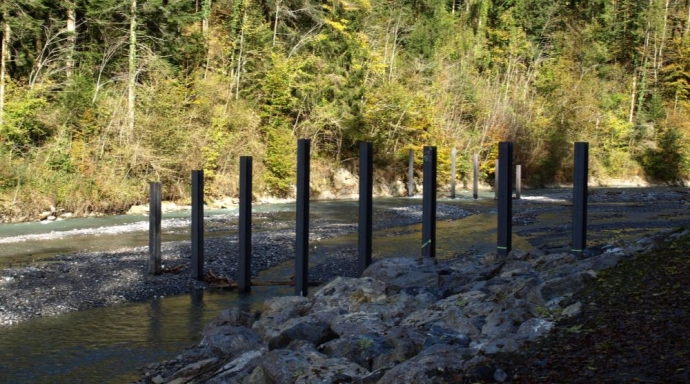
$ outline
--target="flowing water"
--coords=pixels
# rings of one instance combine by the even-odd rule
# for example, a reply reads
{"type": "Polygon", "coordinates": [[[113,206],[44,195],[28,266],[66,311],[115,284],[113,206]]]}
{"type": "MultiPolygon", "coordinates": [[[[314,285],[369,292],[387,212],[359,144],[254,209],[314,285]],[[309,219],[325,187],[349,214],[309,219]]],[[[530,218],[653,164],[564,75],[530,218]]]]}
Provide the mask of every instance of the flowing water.
{"type": "MultiPolygon", "coordinates": [[[[0,383],[57,382],[127,382],[139,378],[138,368],[152,362],[173,358],[189,345],[198,342],[204,326],[226,307],[238,306],[249,310],[256,309],[268,297],[293,294],[293,287],[254,287],[250,296],[224,291],[198,291],[188,295],[160,298],[148,302],[93,309],[33,320],[0,329],[0,383]]],[[[115,216],[84,219],[73,219],[45,224],[35,223],[0,225],[0,268],[41,262],[57,254],[106,250],[147,245],[148,239],[148,222],[145,216],[115,216]]],[[[459,253],[485,253],[494,249],[496,236],[496,212],[492,193],[484,193],[477,202],[464,193],[454,200],[439,200],[439,204],[451,204],[477,213],[462,219],[437,222],[437,253],[439,258],[451,257],[459,253]]],[[[376,230],[374,236],[374,258],[409,255],[420,249],[421,224],[376,230]]],[[[357,204],[354,200],[311,203],[310,222],[354,225],[357,221],[357,204]]],[[[254,206],[253,211],[260,217],[254,222],[271,221],[269,228],[285,228],[294,226],[294,204],[254,206]]],[[[333,252],[344,247],[356,248],[356,232],[341,236],[315,241],[310,244],[310,263],[317,264],[333,252]]],[[[206,211],[206,237],[235,235],[236,231],[232,223],[236,222],[237,210],[206,211]]],[[[163,241],[185,240],[189,238],[189,212],[176,212],[163,215],[163,241]]],[[[570,219],[569,214],[546,212],[538,214],[531,226],[566,227],[570,219]]],[[[410,205],[421,205],[421,199],[375,199],[373,208],[403,208],[410,205]]],[[[568,205],[566,200],[541,199],[537,190],[524,196],[526,201],[550,207],[568,205]]],[[[289,262],[262,273],[259,277],[270,279],[291,274],[293,265],[289,262]]],[[[524,250],[534,250],[529,238],[514,234],[512,247],[524,250]]]]}

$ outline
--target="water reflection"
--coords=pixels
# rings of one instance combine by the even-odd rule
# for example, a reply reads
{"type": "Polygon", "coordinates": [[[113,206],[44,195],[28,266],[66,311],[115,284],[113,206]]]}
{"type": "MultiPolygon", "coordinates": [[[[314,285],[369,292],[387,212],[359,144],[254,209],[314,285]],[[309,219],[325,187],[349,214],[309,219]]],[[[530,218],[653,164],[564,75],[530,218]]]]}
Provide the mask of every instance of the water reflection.
{"type": "Polygon", "coordinates": [[[0,383],[110,382],[120,383],[138,379],[139,373],[135,369],[151,362],[169,359],[180,353],[186,346],[198,342],[204,326],[226,308],[236,305],[249,310],[256,310],[266,298],[292,294],[291,287],[254,287],[251,295],[242,295],[232,292],[198,290],[188,295],[154,299],[146,303],[137,303],[70,313],[59,316],[37,319],[6,328],[0,328],[0,383]]]}

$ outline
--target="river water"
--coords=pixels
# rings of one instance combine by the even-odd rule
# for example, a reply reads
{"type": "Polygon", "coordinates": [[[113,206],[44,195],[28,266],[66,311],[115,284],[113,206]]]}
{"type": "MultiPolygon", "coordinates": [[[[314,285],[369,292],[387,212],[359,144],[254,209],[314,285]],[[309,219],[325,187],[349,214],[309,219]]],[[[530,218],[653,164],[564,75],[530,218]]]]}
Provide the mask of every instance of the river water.
{"type": "MultiPolygon", "coordinates": [[[[249,310],[257,309],[267,297],[292,294],[292,287],[253,287],[250,296],[224,291],[198,291],[191,294],[70,313],[58,316],[36,319],[0,329],[0,383],[108,382],[119,383],[139,379],[138,369],[148,363],[173,358],[189,345],[198,342],[204,326],[225,308],[236,306],[249,310]]],[[[71,219],[47,224],[35,223],[0,225],[0,268],[42,262],[54,255],[115,249],[125,247],[145,246],[148,241],[148,222],[145,216],[116,216],[84,219],[71,219]]],[[[493,193],[484,192],[477,201],[464,192],[454,200],[440,199],[439,204],[454,205],[476,213],[462,219],[437,223],[437,252],[439,259],[465,253],[480,254],[494,250],[496,235],[496,215],[493,193]]],[[[525,222],[513,237],[513,248],[534,251],[538,238],[557,237],[567,232],[570,219],[568,200],[560,198],[541,198],[541,190],[525,193],[523,201],[525,222]],[[554,234],[540,234],[543,228],[563,228],[554,234]]],[[[396,256],[410,256],[410,250],[420,249],[421,225],[413,225],[382,229],[374,232],[374,258],[396,256]]],[[[350,224],[357,223],[357,203],[353,201],[312,202],[309,221],[350,224]]],[[[236,228],[227,224],[236,222],[237,210],[206,211],[205,225],[206,237],[236,235],[236,228]]],[[[189,239],[189,212],[175,212],[164,215],[163,236],[164,242],[189,239]]],[[[273,220],[275,228],[294,226],[294,204],[254,205],[254,212],[268,213],[262,220],[273,220]]],[[[342,247],[356,247],[356,233],[312,242],[310,250],[317,260],[342,247]]],[[[375,199],[373,208],[395,208],[421,204],[421,199],[375,199]]],[[[260,274],[266,276],[284,275],[292,270],[291,262],[260,274]]],[[[594,242],[603,243],[610,234],[606,234],[594,242]]],[[[657,227],[649,226],[644,233],[654,232],[657,227]]],[[[559,240],[566,243],[555,246],[567,249],[567,240],[559,240]]],[[[689,217],[682,216],[679,220],[680,224],[689,217]]],[[[630,235],[641,237],[639,230],[630,235]]]]}

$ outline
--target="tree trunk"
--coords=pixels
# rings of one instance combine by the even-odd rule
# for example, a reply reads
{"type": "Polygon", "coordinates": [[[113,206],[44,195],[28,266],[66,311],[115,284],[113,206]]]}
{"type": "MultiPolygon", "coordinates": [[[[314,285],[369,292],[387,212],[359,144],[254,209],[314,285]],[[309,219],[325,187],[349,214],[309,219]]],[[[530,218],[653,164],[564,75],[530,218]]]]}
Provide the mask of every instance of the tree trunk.
{"type": "Polygon", "coordinates": [[[206,46],[206,60],[204,72],[204,79],[207,79],[211,58],[211,51],[209,37],[209,22],[211,11],[211,0],[204,0],[202,7],[202,34],[205,40],[206,46]]]}
{"type": "Polygon", "coordinates": [[[637,80],[636,75],[633,75],[632,83],[631,104],[630,102],[629,120],[628,118],[629,123],[632,123],[634,118],[634,113],[635,105],[637,80]]]}
{"type": "Polygon", "coordinates": [[[686,21],[684,33],[684,37],[686,38],[690,33],[690,7],[688,7],[688,15],[686,21]]]}
{"type": "Polygon", "coordinates": [[[66,39],[67,43],[67,51],[66,66],[65,71],[67,79],[71,78],[73,74],[75,64],[74,61],[74,54],[76,43],[76,13],[74,4],[67,4],[67,20],[66,29],[67,35],[66,39]]]}
{"type": "Polygon", "coordinates": [[[280,0],[276,1],[275,19],[274,24],[273,35],[272,46],[275,47],[277,34],[277,30],[279,17],[279,12],[280,0]]]}
{"type": "Polygon", "coordinates": [[[238,100],[239,98],[240,85],[242,65],[243,56],[244,42],[244,36],[245,30],[244,30],[246,19],[246,8],[243,14],[241,30],[240,39],[240,49],[238,57],[237,69],[236,78],[235,99],[238,100]]]}
{"type": "Polygon", "coordinates": [[[662,33],[659,50],[659,55],[657,63],[657,70],[661,69],[663,65],[663,53],[666,36],[667,29],[668,13],[670,2],[670,0],[666,0],[665,3],[664,13],[663,20],[662,29],[662,33]]]}
{"type": "Polygon", "coordinates": [[[4,115],[5,93],[6,63],[9,55],[8,49],[11,30],[8,20],[8,13],[5,11],[2,16],[3,30],[0,54],[0,126],[4,125],[4,115]]]}
{"type": "Polygon", "coordinates": [[[211,10],[211,0],[204,0],[204,2],[202,8],[203,17],[202,20],[202,33],[205,38],[208,38],[209,28],[209,21],[211,10]]]}
{"type": "Polygon", "coordinates": [[[136,46],[137,42],[136,33],[137,24],[136,13],[136,0],[131,0],[130,21],[129,57],[128,95],[127,114],[127,128],[128,126],[127,138],[130,138],[134,131],[135,109],[135,87],[136,83],[135,79],[137,70],[136,65],[136,60],[137,50],[136,46]]]}

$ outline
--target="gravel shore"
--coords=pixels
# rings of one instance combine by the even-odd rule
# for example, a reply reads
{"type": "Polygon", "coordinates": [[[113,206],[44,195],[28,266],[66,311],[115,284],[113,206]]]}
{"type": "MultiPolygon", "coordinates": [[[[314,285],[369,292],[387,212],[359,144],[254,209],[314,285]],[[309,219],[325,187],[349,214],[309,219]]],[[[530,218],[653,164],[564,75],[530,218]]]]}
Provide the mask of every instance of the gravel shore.
{"type": "MultiPolygon", "coordinates": [[[[33,266],[0,270],[0,326],[7,326],[40,316],[51,316],[67,312],[111,305],[127,302],[140,302],[159,297],[188,293],[194,289],[210,289],[213,285],[190,278],[191,247],[189,241],[163,243],[161,252],[164,273],[158,276],[148,274],[148,247],[142,247],[104,252],[62,255],[33,266]]],[[[294,258],[294,228],[271,222],[270,215],[259,220],[252,237],[253,249],[252,272],[256,276],[259,272],[278,265],[294,258]]],[[[212,271],[215,276],[231,280],[235,280],[238,248],[237,237],[225,237],[206,238],[204,249],[206,271],[212,271]]],[[[356,249],[352,247],[343,247],[327,261],[314,266],[309,271],[310,281],[325,281],[335,276],[356,276],[356,266],[352,261],[356,254],[356,249]]],[[[404,208],[383,209],[375,211],[376,229],[421,223],[421,205],[412,205],[404,208]]],[[[356,231],[356,225],[331,224],[324,222],[311,223],[310,240],[322,240],[356,231]]],[[[438,220],[454,220],[469,216],[472,212],[454,206],[438,204],[438,220]]]]}

